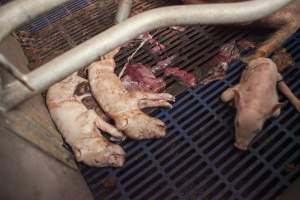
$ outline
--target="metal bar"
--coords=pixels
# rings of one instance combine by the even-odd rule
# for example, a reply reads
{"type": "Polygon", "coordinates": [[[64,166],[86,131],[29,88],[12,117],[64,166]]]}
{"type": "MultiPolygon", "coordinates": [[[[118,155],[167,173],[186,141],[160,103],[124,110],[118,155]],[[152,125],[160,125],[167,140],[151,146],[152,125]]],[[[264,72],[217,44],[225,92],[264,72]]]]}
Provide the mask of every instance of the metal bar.
{"type": "MultiPolygon", "coordinates": [[[[53,0],[49,1],[41,0],[16,0],[4,5],[0,7],[0,42],[12,31],[20,25],[26,22],[31,20],[37,16],[59,5],[70,0],[53,0]]],[[[26,87],[30,90],[34,90],[33,89],[28,82],[28,78],[13,65],[9,62],[0,54],[0,65],[7,71],[20,81],[26,87]]]]}
{"type": "Polygon", "coordinates": [[[120,0],[117,13],[116,19],[116,23],[119,23],[125,20],[129,17],[132,6],[132,0],[120,0]]]}
{"type": "Polygon", "coordinates": [[[1,42],[3,38],[20,25],[24,23],[33,19],[39,15],[47,11],[68,1],[70,0],[15,0],[11,2],[0,7],[0,42],[1,42]]]}
{"type": "Polygon", "coordinates": [[[23,83],[26,87],[32,91],[35,90],[29,85],[28,84],[28,79],[26,75],[24,74],[16,67],[10,62],[2,55],[0,53],[0,67],[2,67],[9,73],[18,80],[23,83]]]}
{"type": "Polygon", "coordinates": [[[20,82],[16,81],[8,85],[3,92],[1,106],[1,110],[5,111],[13,107],[28,98],[39,92],[43,91],[56,82],[61,80],[73,72],[87,65],[101,56],[119,46],[145,32],[153,30],[157,28],[175,25],[208,24],[220,24],[239,23],[252,21],[260,19],[269,15],[288,4],[291,0],[255,0],[239,3],[235,3],[199,5],[177,6],[165,7],[151,10],[135,16],[107,30],[63,54],[28,74],[28,82],[35,90],[34,92],[29,90],[23,85],[20,82]]]}

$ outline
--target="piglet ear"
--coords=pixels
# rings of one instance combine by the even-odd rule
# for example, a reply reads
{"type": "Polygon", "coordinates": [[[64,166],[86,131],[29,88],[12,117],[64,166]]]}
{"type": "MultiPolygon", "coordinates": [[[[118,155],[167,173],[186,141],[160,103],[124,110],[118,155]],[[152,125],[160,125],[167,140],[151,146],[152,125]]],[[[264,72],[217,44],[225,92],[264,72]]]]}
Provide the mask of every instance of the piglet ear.
{"type": "Polygon", "coordinates": [[[235,96],[234,94],[234,99],[235,107],[240,110],[241,109],[245,106],[242,105],[244,105],[243,100],[241,94],[239,90],[235,89],[234,91],[233,89],[235,96]]]}

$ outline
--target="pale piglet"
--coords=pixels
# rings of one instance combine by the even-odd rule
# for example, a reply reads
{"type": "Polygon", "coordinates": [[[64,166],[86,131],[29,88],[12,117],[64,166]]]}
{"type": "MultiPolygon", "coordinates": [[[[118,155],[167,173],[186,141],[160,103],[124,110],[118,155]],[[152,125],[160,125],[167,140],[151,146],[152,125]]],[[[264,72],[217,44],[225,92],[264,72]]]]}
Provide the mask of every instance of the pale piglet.
{"type": "Polygon", "coordinates": [[[246,150],[249,144],[252,140],[262,129],[265,121],[269,118],[278,116],[280,113],[280,109],[282,106],[278,99],[277,88],[277,83],[282,80],[281,76],[278,72],[275,64],[272,60],[265,58],[259,58],[250,62],[249,64],[243,72],[239,84],[224,91],[221,98],[225,102],[233,101],[233,104],[237,111],[235,119],[235,141],[234,146],[242,150],[246,150]]]}
{"type": "Polygon", "coordinates": [[[116,49],[109,53],[102,58],[102,60],[92,63],[89,67],[89,81],[93,95],[101,107],[110,118],[114,120],[116,126],[119,130],[123,131],[126,136],[133,139],[151,139],[164,137],[166,133],[166,128],[165,123],[158,119],[151,117],[141,110],[145,108],[162,107],[172,108],[170,102],[175,102],[175,97],[167,93],[152,93],[139,91],[131,92],[127,91],[119,78],[114,72],[116,65],[114,58],[119,49],[116,49]]]}
{"type": "Polygon", "coordinates": [[[81,84],[87,82],[87,80],[80,77],[75,72],[73,74],[50,87],[47,94],[47,105],[52,118],[65,140],[71,147],[78,162],[82,162],[90,166],[97,167],[103,167],[108,166],[119,167],[123,166],[125,159],[125,153],[119,145],[111,143],[102,135],[101,131],[105,131],[116,138],[124,138],[123,134],[113,126],[109,124],[97,115],[95,111],[84,106],[80,97],[75,94],[76,88],[81,84]]]}

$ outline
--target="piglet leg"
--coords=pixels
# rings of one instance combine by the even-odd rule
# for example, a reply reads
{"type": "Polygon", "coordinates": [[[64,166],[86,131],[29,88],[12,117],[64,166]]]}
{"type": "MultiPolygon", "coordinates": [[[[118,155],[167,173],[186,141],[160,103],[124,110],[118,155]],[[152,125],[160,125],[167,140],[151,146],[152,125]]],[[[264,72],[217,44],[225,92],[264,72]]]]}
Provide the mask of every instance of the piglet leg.
{"type": "Polygon", "coordinates": [[[99,117],[98,117],[96,121],[97,127],[101,130],[108,133],[112,136],[118,139],[122,139],[121,140],[125,139],[125,137],[123,133],[121,132],[115,127],[105,121],[99,117]]]}
{"type": "MultiPolygon", "coordinates": [[[[104,138],[101,133],[100,128],[110,134],[117,134],[116,131],[118,132],[115,128],[112,128],[107,125],[103,125],[103,121],[93,110],[89,110],[75,118],[78,119],[77,124],[80,124],[80,128],[76,130],[82,129],[79,134],[75,135],[75,131],[68,134],[64,134],[65,139],[72,148],[78,161],[81,161],[88,165],[92,166],[101,167],[110,166],[119,167],[123,166],[125,159],[125,153],[123,149],[118,145],[111,143],[104,138]],[[94,126],[91,125],[92,122],[94,126]]],[[[123,135],[119,131],[118,135],[123,135]]]]}
{"type": "Polygon", "coordinates": [[[236,91],[238,87],[236,86],[229,88],[224,91],[221,96],[221,100],[226,103],[227,103],[233,100],[235,95],[235,89],[236,91]]]}
{"type": "Polygon", "coordinates": [[[171,110],[172,106],[170,103],[163,100],[140,100],[138,104],[138,105],[140,109],[147,108],[162,107],[170,108],[171,110]]]}
{"type": "Polygon", "coordinates": [[[158,107],[163,107],[172,108],[172,105],[168,102],[173,102],[175,101],[175,97],[170,94],[166,93],[154,93],[140,92],[136,92],[132,94],[138,102],[138,107],[141,109],[145,108],[158,107]]]}
{"type": "Polygon", "coordinates": [[[157,93],[141,92],[134,92],[132,93],[133,97],[134,97],[138,100],[162,100],[166,101],[175,102],[175,97],[172,95],[168,93],[157,93]]]}
{"type": "Polygon", "coordinates": [[[281,93],[285,95],[288,99],[298,112],[300,112],[300,100],[297,98],[286,84],[286,83],[281,80],[278,84],[278,87],[281,93]]]}

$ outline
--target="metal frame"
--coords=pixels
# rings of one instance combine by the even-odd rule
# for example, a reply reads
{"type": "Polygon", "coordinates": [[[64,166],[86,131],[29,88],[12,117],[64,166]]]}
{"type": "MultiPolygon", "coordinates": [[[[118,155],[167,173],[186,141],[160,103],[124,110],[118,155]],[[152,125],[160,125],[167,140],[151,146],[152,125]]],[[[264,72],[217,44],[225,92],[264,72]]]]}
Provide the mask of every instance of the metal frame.
{"type": "MultiPolygon", "coordinates": [[[[49,1],[41,0],[16,0],[4,5],[0,7],[0,42],[10,33],[16,28],[22,24],[33,19],[39,15],[56,7],[70,0],[53,0],[49,1]]],[[[16,79],[19,81],[30,90],[33,91],[34,89],[29,85],[28,80],[26,75],[21,72],[6,59],[0,54],[0,66],[9,73],[16,79]]]]}
{"type": "MultiPolygon", "coordinates": [[[[22,83],[22,81],[16,80],[4,86],[2,93],[0,104],[0,108],[2,112],[9,110],[23,101],[38,93],[43,91],[56,82],[61,80],[73,72],[87,65],[101,56],[119,46],[145,32],[153,30],[162,27],[177,25],[206,24],[221,24],[240,23],[258,20],[271,14],[288,4],[291,0],[254,0],[246,2],[219,4],[175,6],[165,7],[151,10],[135,16],[103,32],[45,64],[39,68],[25,75],[26,83],[34,90],[32,90],[22,83]]],[[[117,21],[124,19],[128,16],[131,6],[131,1],[122,0],[118,13],[117,21]]],[[[0,29],[2,29],[2,24],[7,22],[2,20],[0,23],[0,29]]],[[[37,6],[31,5],[30,9],[35,10],[37,6]]],[[[15,12],[12,16],[20,14],[20,12],[15,12]]],[[[56,0],[55,2],[65,2],[62,0],[56,0]]],[[[44,0],[34,0],[41,3],[44,0]]],[[[17,0],[20,3],[25,0],[17,0]]],[[[15,23],[15,27],[20,24],[15,23]]],[[[30,0],[26,0],[28,4],[30,0]]],[[[14,4],[15,7],[19,5],[14,4]]],[[[16,10],[22,10],[21,8],[16,10]]]]}
{"type": "Polygon", "coordinates": [[[70,0],[15,0],[10,3],[5,4],[5,5],[0,7],[0,41],[7,35],[17,27],[22,24],[33,19],[39,15],[48,11],[70,0]]]}
{"type": "Polygon", "coordinates": [[[120,0],[120,2],[118,8],[116,19],[116,23],[119,23],[125,20],[130,16],[130,12],[132,7],[132,0],[120,0]]]}

